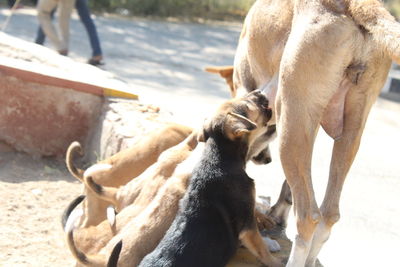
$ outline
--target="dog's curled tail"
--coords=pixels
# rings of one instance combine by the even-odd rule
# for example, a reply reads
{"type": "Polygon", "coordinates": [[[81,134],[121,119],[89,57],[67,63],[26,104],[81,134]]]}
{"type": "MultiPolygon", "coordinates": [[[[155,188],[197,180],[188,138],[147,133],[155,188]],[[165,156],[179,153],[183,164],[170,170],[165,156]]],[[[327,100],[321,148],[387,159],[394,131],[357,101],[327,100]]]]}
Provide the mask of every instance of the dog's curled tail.
{"type": "Polygon", "coordinates": [[[81,169],[75,167],[73,163],[74,156],[75,154],[79,154],[82,158],[83,154],[83,150],[82,147],[79,142],[75,141],[71,143],[67,150],[66,155],[66,165],[71,174],[78,179],[78,180],[83,181],[83,175],[84,171],[81,169]]]}
{"type": "Polygon", "coordinates": [[[374,39],[388,54],[396,63],[400,64],[400,23],[396,22],[393,16],[386,10],[381,1],[377,0],[348,0],[348,7],[349,15],[354,19],[356,23],[360,24],[372,34],[374,39]]]}
{"type": "Polygon", "coordinates": [[[76,260],[81,264],[87,266],[91,266],[96,267],[105,266],[110,267],[117,266],[117,264],[122,247],[122,240],[117,243],[114,247],[107,262],[106,256],[101,254],[93,255],[87,255],[77,248],[74,241],[74,233],[73,235],[74,227],[74,222],[68,224],[68,228],[66,230],[67,242],[69,249],[76,260]]]}

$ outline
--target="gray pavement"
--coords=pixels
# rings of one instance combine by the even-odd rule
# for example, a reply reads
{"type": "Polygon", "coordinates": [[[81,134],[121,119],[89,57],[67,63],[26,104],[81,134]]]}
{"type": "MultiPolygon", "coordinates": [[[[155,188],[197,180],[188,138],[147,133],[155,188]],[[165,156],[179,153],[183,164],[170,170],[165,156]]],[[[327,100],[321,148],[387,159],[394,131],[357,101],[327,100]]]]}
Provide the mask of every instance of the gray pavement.
{"type": "MultiPolygon", "coordinates": [[[[142,101],[159,105],[163,109],[172,112],[177,121],[196,126],[222,101],[229,97],[228,89],[221,78],[204,72],[204,67],[211,65],[228,65],[232,64],[238,37],[240,33],[240,25],[209,24],[205,25],[185,23],[154,21],[134,18],[130,20],[110,17],[97,17],[96,21],[103,47],[106,64],[103,68],[127,83],[138,92],[142,101]]],[[[374,106],[367,124],[358,155],[349,174],[343,191],[341,203],[341,219],[333,230],[331,238],[320,253],[320,261],[325,266],[399,266],[397,254],[400,246],[400,104],[380,98],[374,106]]],[[[250,176],[255,177],[259,194],[271,195],[273,202],[278,195],[284,175],[281,169],[275,141],[272,145],[273,161],[270,165],[261,167],[250,164],[248,168],[250,176]]],[[[313,181],[318,201],[322,200],[327,180],[331,149],[334,142],[321,130],[318,136],[313,159],[313,181]]],[[[31,42],[35,37],[37,22],[33,9],[20,9],[12,18],[6,32],[31,42]]],[[[83,62],[90,56],[90,49],[84,29],[75,14],[71,23],[71,58],[83,62]]],[[[288,231],[289,237],[293,237],[295,223],[291,219],[288,231]]],[[[0,24],[4,21],[8,11],[0,8],[0,24]]]]}

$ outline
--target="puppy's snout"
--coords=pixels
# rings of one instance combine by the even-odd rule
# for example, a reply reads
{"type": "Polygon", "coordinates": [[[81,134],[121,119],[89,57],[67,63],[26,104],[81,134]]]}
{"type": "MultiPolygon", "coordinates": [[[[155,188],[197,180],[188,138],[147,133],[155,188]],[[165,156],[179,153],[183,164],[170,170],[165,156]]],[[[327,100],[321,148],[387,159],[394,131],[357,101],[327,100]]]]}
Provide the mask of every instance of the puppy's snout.
{"type": "Polygon", "coordinates": [[[257,105],[262,107],[263,108],[267,109],[269,104],[269,102],[266,96],[258,89],[256,90],[255,90],[250,93],[253,100],[257,105]]]}

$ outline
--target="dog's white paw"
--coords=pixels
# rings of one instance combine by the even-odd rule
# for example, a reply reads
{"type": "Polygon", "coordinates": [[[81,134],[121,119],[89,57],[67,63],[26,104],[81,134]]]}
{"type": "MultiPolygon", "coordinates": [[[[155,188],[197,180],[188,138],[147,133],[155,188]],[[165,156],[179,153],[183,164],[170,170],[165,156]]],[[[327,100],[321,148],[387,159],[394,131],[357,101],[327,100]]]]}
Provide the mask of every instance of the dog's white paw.
{"type": "Polygon", "coordinates": [[[280,251],[281,248],[279,244],[276,240],[271,239],[268,237],[263,237],[264,242],[267,244],[270,252],[276,252],[280,251]]]}

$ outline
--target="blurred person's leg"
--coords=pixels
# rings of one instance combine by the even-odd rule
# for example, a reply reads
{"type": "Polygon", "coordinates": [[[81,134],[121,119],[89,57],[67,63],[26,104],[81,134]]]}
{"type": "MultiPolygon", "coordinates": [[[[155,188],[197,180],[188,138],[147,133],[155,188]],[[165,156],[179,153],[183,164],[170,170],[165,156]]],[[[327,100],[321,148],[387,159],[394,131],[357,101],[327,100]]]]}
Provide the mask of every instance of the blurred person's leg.
{"type": "Polygon", "coordinates": [[[7,3],[10,8],[13,7],[13,6],[15,2],[15,0],[7,0],[7,3]]]}
{"type": "Polygon", "coordinates": [[[60,54],[64,54],[65,56],[68,52],[69,44],[69,27],[71,14],[73,10],[73,8],[75,4],[75,0],[59,0],[58,9],[58,20],[61,38],[61,49],[59,50],[60,54]]]}
{"type": "Polygon", "coordinates": [[[92,57],[95,59],[101,60],[102,58],[102,52],[98,35],[96,27],[91,17],[90,11],[88,5],[88,0],[76,0],[75,8],[76,6],[76,8],[81,21],[83,24],[87,32],[92,50],[92,57]]]}
{"type": "Polygon", "coordinates": [[[50,40],[55,47],[57,51],[61,52],[64,48],[61,39],[60,39],[54,26],[52,23],[51,16],[51,12],[57,7],[58,1],[56,0],[39,0],[37,6],[37,10],[38,14],[37,15],[40,25],[43,30],[45,34],[50,40]]]}
{"type": "MultiPolygon", "coordinates": [[[[46,36],[45,35],[44,30],[43,32],[41,25],[40,27],[40,23],[39,25],[35,41],[36,45],[37,44],[43,45],[45,41],[46,36]]],[[[51,12],[51,18],[53,21],[54,17],[54,16],[56,9],[53,9],[51,12]]]]}

